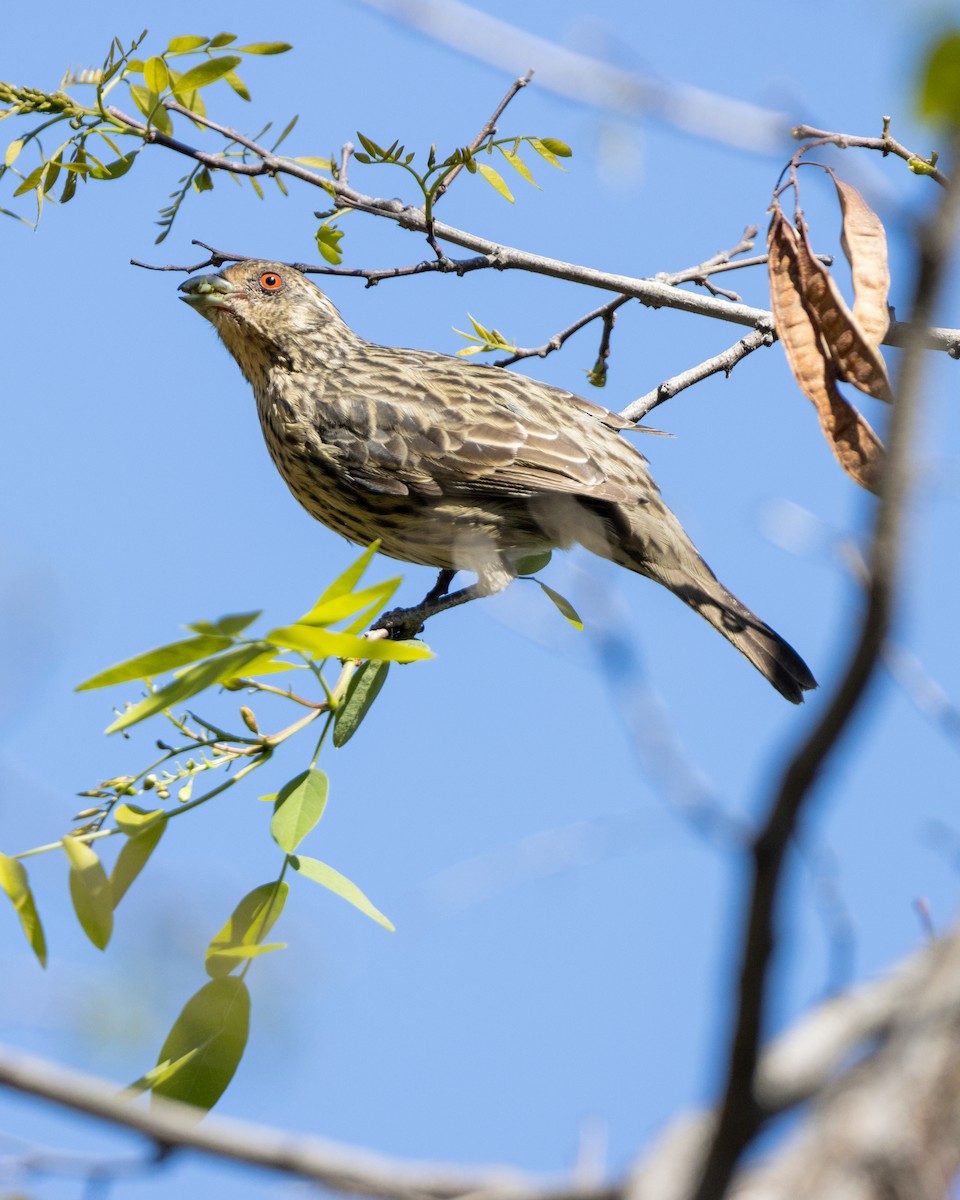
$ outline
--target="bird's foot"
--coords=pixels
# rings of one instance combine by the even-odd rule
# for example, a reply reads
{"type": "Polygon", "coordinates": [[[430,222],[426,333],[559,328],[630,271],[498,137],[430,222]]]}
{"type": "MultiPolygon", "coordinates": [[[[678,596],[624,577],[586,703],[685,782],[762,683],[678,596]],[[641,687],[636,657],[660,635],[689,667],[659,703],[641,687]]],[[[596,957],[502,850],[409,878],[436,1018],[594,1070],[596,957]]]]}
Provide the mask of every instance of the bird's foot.
{"type": "Polygon", "coordinates": [[[397,608],[383,614],[373,626],[373,630],[387,630],[390,640],[405,640],[416,637],[423,630],[425,621],[439,613],[467,602],[485,593],[476,584],[452,593],[448,590],[456,572],[445,568],[440,572],[436,584],[418,605],[408,608],[397,608]]]}
{"type": "Polygon", "coordinates": [[[416,637],[424,628],[423,619],[420,615],[420,605],[412,608],[397,608],[384,613],[370,629],[375,630],[386,630],[390,640],[408,640],[416,637]]]}

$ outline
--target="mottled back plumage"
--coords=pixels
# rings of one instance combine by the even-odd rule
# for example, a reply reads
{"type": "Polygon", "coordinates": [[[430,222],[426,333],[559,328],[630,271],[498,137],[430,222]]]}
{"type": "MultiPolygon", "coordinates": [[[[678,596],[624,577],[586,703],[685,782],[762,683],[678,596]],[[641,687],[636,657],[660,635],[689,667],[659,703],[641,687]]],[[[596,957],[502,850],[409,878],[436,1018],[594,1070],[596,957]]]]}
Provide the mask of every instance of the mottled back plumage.
{"type": "Polygon", "coordinates": [[[579,396],[516,374],[431,352],[383,347],[363,340],[346,325],[329,299],[300,273],[279,263],[246,261],[181,284],[185,299],[212,322],[252,387],[269,453],[297,500],[318,520],[357,544],[380,540],[382,553],[401,560],[446,569],[475,571],[482,592],[496,592],[514,577],[512,562],[525,555],[580,543],[593,552],[665,585],[715,626],[793,703],[817,683],[801,658],[718,582],[658,493],[644,457],[620,435],[634,424],[579,396]]]}

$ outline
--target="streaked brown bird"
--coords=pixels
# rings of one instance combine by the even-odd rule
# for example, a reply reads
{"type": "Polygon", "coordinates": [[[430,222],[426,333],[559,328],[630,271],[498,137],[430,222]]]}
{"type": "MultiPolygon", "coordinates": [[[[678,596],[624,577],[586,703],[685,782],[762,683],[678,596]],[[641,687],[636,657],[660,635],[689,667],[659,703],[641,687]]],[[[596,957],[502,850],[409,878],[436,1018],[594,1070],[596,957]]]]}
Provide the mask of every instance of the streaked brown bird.
{"type": "Polygon", "coordinates": [[[499,591],[515,576],[514,563],[524,556],[580,543],[592,552],[663,584],[723,634],[789,700],[797,704],[817,684],[800,655],[719,583],[661,497],[643,456],[620,435],[636,425],[574,394],[519,375],[432,352],[384,347],[365,341],[347,326],[330,300],[298,271],[282,263],[250,260],[182,283],[183,299],[212,323],[253,389],[267,448],[292,493],[314,518],[354,542],[365,545],[379,538],[381,552],[399,560],[441,568],[448,585],[454,571],[475,571],[477,585],[439,603],[499,591]]]}

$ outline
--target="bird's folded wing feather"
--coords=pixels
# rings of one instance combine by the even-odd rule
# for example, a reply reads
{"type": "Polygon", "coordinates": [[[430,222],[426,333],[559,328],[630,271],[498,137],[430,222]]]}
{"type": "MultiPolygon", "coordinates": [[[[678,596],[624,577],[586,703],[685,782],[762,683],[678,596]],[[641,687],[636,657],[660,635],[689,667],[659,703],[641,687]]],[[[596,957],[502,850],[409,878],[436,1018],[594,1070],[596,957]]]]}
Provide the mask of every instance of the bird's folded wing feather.
{"type": "Polygon", "coordinates": [[[363,375],[354,375],[350,391],[328,399],[323,408],[333,428],[323,433],[341,452],[350,478],[371,492],[432,496],[470,493],[532,495],[546,493],[587,494],[597,499],[635,503],[654,488],[641,455],[616,435],[634,424],[576,395],[524,377],[423,352],[390,350],[374,374],[376,387],[367,386],[363,375]]]}

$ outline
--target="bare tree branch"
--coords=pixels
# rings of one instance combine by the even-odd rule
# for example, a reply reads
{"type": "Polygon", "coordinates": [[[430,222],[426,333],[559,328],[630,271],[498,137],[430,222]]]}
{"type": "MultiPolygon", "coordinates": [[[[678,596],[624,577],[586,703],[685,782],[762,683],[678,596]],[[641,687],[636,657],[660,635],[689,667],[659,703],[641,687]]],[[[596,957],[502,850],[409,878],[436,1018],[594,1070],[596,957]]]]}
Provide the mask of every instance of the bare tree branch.
{"type": "Polygon", "coordinates": [[[382,1197],[386,1200],[449,1200],[472,1193],[504,1200],[617,1200],[611,1188],[581,1188],[565,1185],[562,1180],[534,1176],[509,1168],[473,1168],[407,1163],[310,1136],[298,1137],[287,1131],[209,1115],[199,1124],[195,1107],[154,1097],[149,1108],[138,1105],[130,1096],[119,1093],[115,1085],[5,1048],[0,1053],[0,1085],[97,1117],[109,1123],[144,1135],[165,1152],[191,1150],[241,1163],[269,1168],[321,1183],[328,1188],[342,1193],[382,1197]]]}
{"type": "Polygon", "coordinates": [[[755,330],[721,353],[663,382],[657,387],[624,408],[621,415],[631,420],[640,421],[655,408],[685,389],[720,371],[729,375],[736,364],[760,347],[772,345],[776,339],[773,329],[755,330]]]}
{"type": "Polygon", "coordinates": [[[879,151],[885,156],[892,154],[906,161],[916,173],[928,176],[941,186],[946,187],[948,179],[936,166],[938,158],[935,152],[926,160],[889,136],[890,117],[884,117],[883,137],[877,138],[865,137],[820,130],[807,125],[799,125],[792,130],[792,136],[799,140],[814,139],[809,146],[803,148],[802,153],[826,144],[832,144],[842,149],[851,148],[862,148],[879,151]]]}
{"type": "MultiPolygon", "coordinates": [[[[469,1168],[445,1164],[413,1164],[310,1136],[215,1116],[198,1123],[195,1108],[155,1097],[149,1109],[117,1091],[115,1085],[9,1049],[0,1049],[0,1085],[83,1113],[145,1137],[157,1158],[187,1150],[312,1180],[336,1192],[381,1197],[385,1200],[451,1200],[468,1194],[486,1200],[677,1200],[688,1195],[696,1160],[690,1150],[703,1145],[716,1120],[711,1114],[692,1114],[676,1124],[626,1182],[587,1185],[523,1173],[508,1167],[469,1168]]],[[[878,981],[861,986],[820,1006],[772,1044],[760,1060],[757,1094],[767,1116],[783,1112],[821,1093],[835,1081],[863,1044],[887,1037],[905,1023],[922,1024],[915,997],[928,994],[932,975],[939,979],[937,1002],[957,1020],[960,1013],[960,932],[954,932],[948,941],[930,946],[878,981]]],[[[65,1165],[88,1174],[94,1165],[86,1158],[65,1165]]],[[[137,1170],[138,1162],[123,1160],[123,1170],[137,1170]]]]}
{"type": "MultiPolygon", "coordinates": [[[[773,325],[770,312],[716,297],[698,295],[656,280],[623,276],[523,251],[435,221],[429,223],[422,207],[406,205],[400,200],[377,198],[357,191],[340,180],[332,181],[293,161],[277,156],[235,130],[190,113],[190,117],[255,154],[261,162],[253,163],[200,151],[144,125],[141,121],[113,107],[106,110],[113,119],[140,133],[147,144],[158,144],[213,168],[246,175],[288,175],[333,193],[338,205],[396,221],[401,227],[470,249],[481,258],[455,262],[442,259],[409,267],[375,272],[293,263],[303,273],[361,276],[370,282],[433,270],[458,273],[490,266],[498,270],[518,269],[623,294],[653,308],[667,307],[759,329],[773,325]]],[[[922,332],[924,348],[942,350],[960,359],[960,330],[925,328],[922,332]]],[[[904,323],[893,322],[883,344],[907,346],[910,328],[904,323]]],[[[229,261],[234,257],[214,251],[210,263],[229,261]]],[[[179,112],[180,106],[170,100],[166,105],[179,112]]]]}

